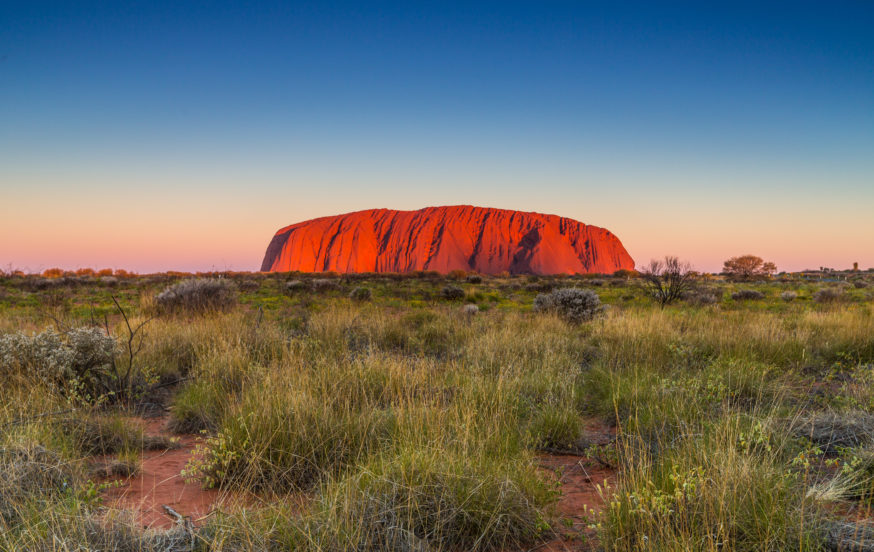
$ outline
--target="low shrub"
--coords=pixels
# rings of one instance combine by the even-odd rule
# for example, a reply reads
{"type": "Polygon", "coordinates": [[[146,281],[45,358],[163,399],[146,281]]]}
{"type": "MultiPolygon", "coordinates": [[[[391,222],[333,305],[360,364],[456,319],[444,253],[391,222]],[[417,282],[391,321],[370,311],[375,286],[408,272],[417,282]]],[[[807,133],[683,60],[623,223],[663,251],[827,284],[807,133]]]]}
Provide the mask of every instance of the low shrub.
{"type": "Polygon", "coordinates": [[[482,283],[483,280],[481,276],[477,274],[471,274],[466,277],[466,282],[472,284],[478,284],[482,283]]]}
{"type": "Polygon", "coordinates": [[[533,307],[536,312],[551,312],[572,323],[580,323],[589,321],[602,314],[605,308],[602,304],[598,295],[592,290],[573,288],[564,288],[536,296],[533,307]]]}
{"type": "Polygon", "coordinates": [[[471,317],[477,314],[480,310],[478,306],[474,304],[467,304],[462,307],[462,313],[466,316],[471,317]]]}
{"type": "Polygon", "coordinates": [[[793,291],[783,291],[780,296],[781,300],[788,302],[790,302],[796,299],[797,297],[797,293],[793,291]]]}
{"type": "Polygon", "coordinates": [[[203,278],[184,280],[167,288],[156,296],[155,301],[159,309],[165,312],[178,313],[203,313],[227,310],[236,305],[236,296],[234,284],[227,279],[203,278]]]}
{"type": "Polygon", "coordinates": [[[691,304],[704,306],[718,303],[722,297],[722,293],[720,290],[712,289],[697,289],[684,295],[684,299],[691,304]]]}
{"type": "Polygon", "coordinates": [[[118,416],[90,416],[86,415],[73,418],[65,418],[55,422],[58,429],[73,441],[78,453],[89,456],[121,453],[126,451],[153,450],[164,450],[178,448],[177,444],[164,437],[146,435],[141,427],[130,421],[118,416]]]}
{"type": "Polygon", "coordinates": [[[92,403],[114,390],[115,377],[112,367],[118,348],[117,341],[100,329],[92,327],[80,327],[61,333],[51,329],[31,336],[21,333],[17,333],[0,336],[0,371],[35,377],[58,390],[64,395],[92,403]]]}
{"type": "Polygon", "coordinates": [[[313,290],[317,292],[326,292],[336,290],[340,288],[339,284],[336,280],[324,278],[314,279],[311,282],[313,290]]]}
{"type": "Polygon", "coordinates": [[[759,300],[764,299],[765,295],[761,292],[757,290],[746,289],[742,289],[735,292],[731,294],[732,299],[736,301],[759,300]]]}
{"type": "Polygon", "coordinates": [[[813,300],[818,303],[829,303],[836,302],[842,299],[844,295],[842,289],[838,288],[822,288],[813,293],[813,300]]]}
{"type": "Polygon", "coordinates": [[[303,291],[307,289],[306,285],[303,281],[299,280],[290,280],[285,283],[285,291],[289,293],[295,293],[303,291]]]}
{"type": "Polygon", "coordinates": [[[465,293],[463,289],[457,286],[453,285],[448,285],[443,287],[441,291],[441,298],[448,300],[459,300],[465,298],[465,293]]]}
{"type": "Polygon", "coordinates": [[[362,287],[355,287],[350,293],[349,298],[355,301],[362,302],[371,300],[372,296],[372,292],[370,288],[362,287]]]}

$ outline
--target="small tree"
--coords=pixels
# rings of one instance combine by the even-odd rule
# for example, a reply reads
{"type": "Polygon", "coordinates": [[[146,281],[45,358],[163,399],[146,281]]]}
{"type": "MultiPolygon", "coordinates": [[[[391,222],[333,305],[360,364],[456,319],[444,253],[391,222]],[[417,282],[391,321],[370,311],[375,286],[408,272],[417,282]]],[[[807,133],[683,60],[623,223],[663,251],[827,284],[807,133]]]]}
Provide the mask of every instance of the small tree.
{"type": "Polygon", "coordinates": [[[723,272],[732,279],[745,281],[757,279],[765,279],[770,277],[777,269],[776,265],[772,262],[765,262],[762,258],[752,255],[742,255],[744,256],[732,257],[724,262],[723,272]]]}
{"type": "Polygon", "coordinates": [[[664,260],[652,260],[640,273],[650,292],[659,304],[663,307],[681,298],[686,292],[690,290],[694,282],[695,274],[691,269],[691,265],[687,262],[681,262],[677,257],[665,256],[664,260]]]}

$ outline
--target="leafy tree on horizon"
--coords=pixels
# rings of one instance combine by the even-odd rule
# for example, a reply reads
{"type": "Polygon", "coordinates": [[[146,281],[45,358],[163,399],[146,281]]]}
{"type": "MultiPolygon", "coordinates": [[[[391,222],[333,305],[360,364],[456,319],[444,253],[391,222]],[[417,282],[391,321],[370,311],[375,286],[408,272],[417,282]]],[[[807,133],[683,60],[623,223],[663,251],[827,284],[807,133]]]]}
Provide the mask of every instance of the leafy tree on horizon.
{"type": "Polygon", "coordinates": [[[730,258],[724,262],[723,273],[734,280],[746,281],[758,279],[767,279],[778,270],[774,262],[765,262],[761,257],[750,254],[730,258]]]}

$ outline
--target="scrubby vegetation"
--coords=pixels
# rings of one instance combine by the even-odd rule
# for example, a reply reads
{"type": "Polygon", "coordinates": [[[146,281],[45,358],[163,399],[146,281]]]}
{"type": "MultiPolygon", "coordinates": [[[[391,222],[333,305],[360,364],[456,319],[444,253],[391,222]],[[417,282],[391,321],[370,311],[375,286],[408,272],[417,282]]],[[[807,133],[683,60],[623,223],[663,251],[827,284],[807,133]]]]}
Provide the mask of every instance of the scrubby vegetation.
{"type": "Polygon", "coordinates": [[[0,281],[0,550],[359,550],[530,550],[555,540],[551,549],[763,551],[767,550],[849,550],[874,534],[867,522],[874,495],[874,294],[871,287],[786,277],[752,284],[683,274],[682,302],[654,297],[652,283],[629,274],[571,277],[396,275],[223,274],[192,280],[183,275],[117,276],[110,285],[93,274],[49,277],[50,286],[10,274],[0,281]],[[143,532],[105,496],[106,480],[135,473],[145,451],[178,447],[177,441],[143,434],[142,413],[168,416],[170,429],[202,436],[183,473],[196,484],[256,496],[242,508],[229,506],[194,524],[184,521],[171,530],[143,532]],[[572,512],[563,507],[569,479],[544,468],[544,457],[576,454],[585,470],[608,473],[606,485],[589,484],[589,501],[572,512]],[[139,383],[121,396],[115,383],[130,365],[139,383]]]}
{"type": "Polygon", "coordinates": [[[574,288],[564,288],[547,293],[537,295],[534,300],[533,307],[535,311],[555,313],[562,318],[572,323],[580,323],[589,321],[598,316],[604,311],[604,307],[601,303],[599,296],[593,290],[574,288]]]}

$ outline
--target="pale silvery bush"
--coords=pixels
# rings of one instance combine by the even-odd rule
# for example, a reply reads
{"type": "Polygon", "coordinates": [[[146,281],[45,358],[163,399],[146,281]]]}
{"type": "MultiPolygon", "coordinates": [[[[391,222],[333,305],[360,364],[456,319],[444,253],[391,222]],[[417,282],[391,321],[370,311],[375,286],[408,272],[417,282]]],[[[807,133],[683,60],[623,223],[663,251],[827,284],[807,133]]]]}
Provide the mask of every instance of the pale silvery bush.
{"type": "Polygon", "coordinates": [[[836,287],[831,288],[821,288],[813,294],[813,300],[819,303],[824,303],[835,302],[842,299],[844,294],[842,288],[836,287]]]}
{"type": "Polygon", "coordinates": [[[589,321],[602,313],[606,307],[602,304],[598,295],[593,290],[574,288],[565,288],[546,293],[538,294],[534,301],[534,310],[538,312],[553,312],[569,322],[578,323],[589,321]]]}
{"type": "Polygon", "coordinates": [[[793,291],[783,291],[780,296],[783,301],[790,302],[796,299],[797,297],[797,293],[793,291]]]}
{"type": "Polygon", "coordinates": [[[365,287],[357,287],[352,290],[349,296],[352,300],[361,302],[365,301],[369,301],[372,297],[372,293],[370,289],[365,287]]]}
{"type": "Polygon", "coordinates": [[[764,299],[765,295],[761,292],[757,290],[747,289],[743,289],[735,292],[731,294],[732,299],[736,301],[745,300],[759,300],[764,299]]]}
{"type": "Polygon", "coordinates": [[[0,336],[0,373],[17,372],[24,375],[30,375],[58,388],[65,393],[78,389],[93,398],[110,388],[111,370],[113,360],[119,348],[115,339],[97,327],[80,327],[61,333],[49,329],[31,336],[21,333],[17,333],[0,336]]]}
{"type": "Polygon", "coordinates": [[[231,281],[220,279],[206,279],[202,278],[185,280],[167,288],[156,296],[155,300],[158,307],[167,312],[204,312],[227,309],[233,306],[236,301],[235,288],[231,281]]]}

